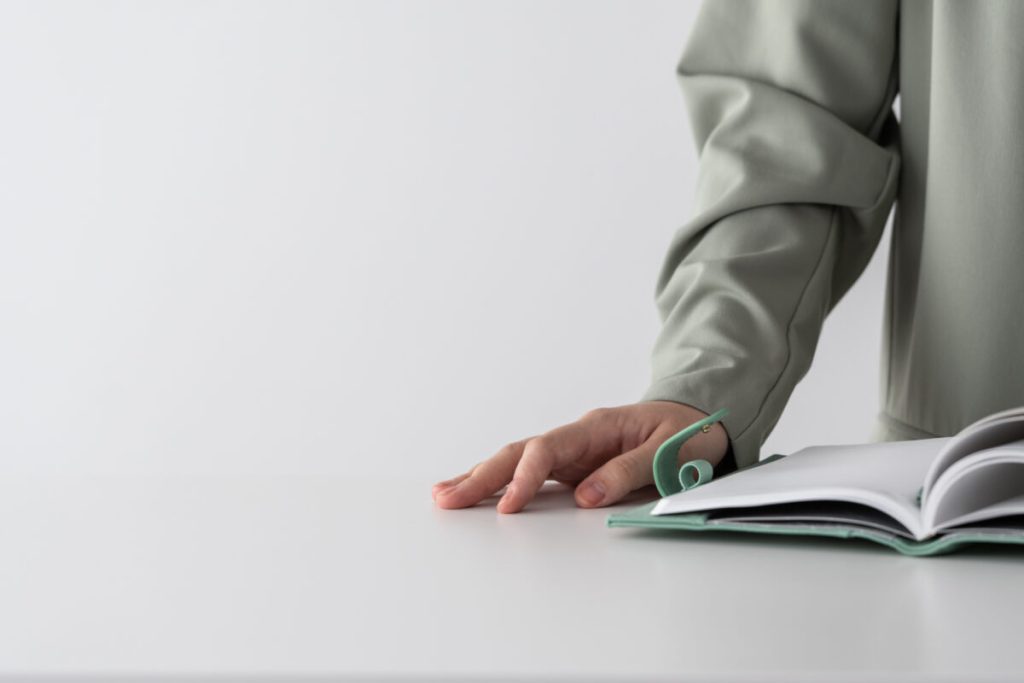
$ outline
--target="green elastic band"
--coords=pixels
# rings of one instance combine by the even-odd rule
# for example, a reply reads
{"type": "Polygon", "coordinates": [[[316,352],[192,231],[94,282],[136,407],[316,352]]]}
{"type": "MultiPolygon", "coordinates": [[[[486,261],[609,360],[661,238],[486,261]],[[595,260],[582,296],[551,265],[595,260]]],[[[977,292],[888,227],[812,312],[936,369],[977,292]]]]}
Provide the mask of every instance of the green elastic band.
{"type": "Polygon", "coordinates": [[[713,468],[709,461],[702,459],[697,459],[686,463],[679,469],[678,474],[679,482],[683,491],[707,482],[711,480],[713,476],[713,468]]]}
{"type": "Polygon", "coordinates": [[[712,479],[713,469],[710,463],[705,460],[689,461],[681,467],[677,466],[679,450],[683,443],[696,434],[701,432],[704,427],[719,421],[729,413],[726,409],[722,409],[688,426],[665,441],[658,449],[654,457],[653,468],[654,481],[660,495],[664,497],[706,483],[712,479]]]}

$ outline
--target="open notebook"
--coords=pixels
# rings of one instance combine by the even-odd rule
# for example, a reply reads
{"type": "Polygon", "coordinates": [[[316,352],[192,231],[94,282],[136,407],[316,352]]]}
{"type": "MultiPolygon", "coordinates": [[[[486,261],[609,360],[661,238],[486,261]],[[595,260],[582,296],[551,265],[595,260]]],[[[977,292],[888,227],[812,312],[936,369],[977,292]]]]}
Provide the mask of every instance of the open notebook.
{"type": "Polygon", "coordinates": [[[876,444],[807,447],[788,456],[772,456],[756,465],[608,517],[608,525],[696,530],[721,530],[863,538],[882,543],[912,556],[947,552],[967,542],[1024,543],[1024,406],[982,418],[952,437],[876,444]]]}

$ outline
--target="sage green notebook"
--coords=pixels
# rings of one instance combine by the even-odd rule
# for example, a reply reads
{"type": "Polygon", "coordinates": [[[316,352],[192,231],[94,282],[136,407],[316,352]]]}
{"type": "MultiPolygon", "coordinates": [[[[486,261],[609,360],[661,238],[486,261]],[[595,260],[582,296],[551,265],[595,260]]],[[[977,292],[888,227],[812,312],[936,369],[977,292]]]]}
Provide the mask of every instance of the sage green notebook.
{"type": "MultiPolygon", "coordinates": [[[[1024,544],[1024,406],[983,418],[952,437],[900,442],[808,447],[787,456],[772,456],[756,465],[664,496],[655,502],[610,515],[607,522],[610,527],[640,527],[686,531],[725,531],[867,539],[909,555],[930,555],[948,552],[969,543],[1024,544]]],[[[678,453],[678,442],[671,445],[678,453]]]]}

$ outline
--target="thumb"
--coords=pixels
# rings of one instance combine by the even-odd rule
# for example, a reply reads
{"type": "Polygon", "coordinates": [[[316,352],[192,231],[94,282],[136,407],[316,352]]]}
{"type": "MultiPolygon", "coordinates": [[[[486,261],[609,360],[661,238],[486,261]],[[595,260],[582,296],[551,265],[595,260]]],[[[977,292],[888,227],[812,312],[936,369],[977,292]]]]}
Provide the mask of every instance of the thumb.
{"type": "Polygon", "coordinates": [[[588,476],[575,488],[575,500],[580,507],[599,507],[616,502],[632,491],[654,482],[652,469],[654,456],[660,442],[654,438],[650,438],[640,446],[611,459],[588,476]]]}

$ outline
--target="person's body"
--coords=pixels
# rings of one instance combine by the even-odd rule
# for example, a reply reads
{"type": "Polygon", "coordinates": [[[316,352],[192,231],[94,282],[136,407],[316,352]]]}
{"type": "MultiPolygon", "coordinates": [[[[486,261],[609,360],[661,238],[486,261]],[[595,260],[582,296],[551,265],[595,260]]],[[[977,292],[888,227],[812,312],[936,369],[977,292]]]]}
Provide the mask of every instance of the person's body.
{"type": "Polygon", "coordinates": [[[752,465],[796,384],[809,367],[824,318],[861,273],[875,249],[894,201],[896,205],[889,269],[877,439],[890,440],[950,435],[980,417],[1024,402],[1024,145],[1017,136],[1024,103],[1024,3],[1015,1],[843,0],[710,0],[702,7],[678,69],[700,158],[695,216],[675,234],[657,282],[656,301],[664,324],[654,348],[652,382],[638,403],[593,411],[576,422],[509,445],[468,472],[433,487],[436,504],[449,509],[473,505],[510,484],[497,509],[504,512],[520,511],[548,477],[575,484],[579,506],[605,506],[649,482],[654,451],[669,435],[720,407],[730,408],[724,424],[684,445],[679,459],[705,458],[721,470],[752,465]],[[899,92],[900,118],[892,109],[899,92]]]}

